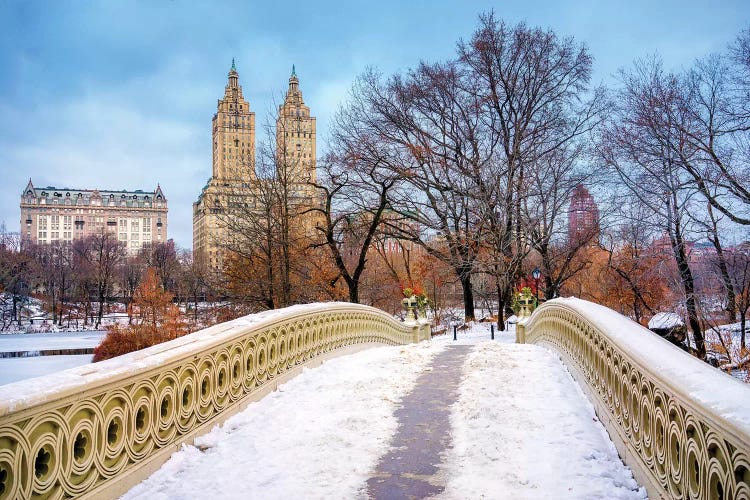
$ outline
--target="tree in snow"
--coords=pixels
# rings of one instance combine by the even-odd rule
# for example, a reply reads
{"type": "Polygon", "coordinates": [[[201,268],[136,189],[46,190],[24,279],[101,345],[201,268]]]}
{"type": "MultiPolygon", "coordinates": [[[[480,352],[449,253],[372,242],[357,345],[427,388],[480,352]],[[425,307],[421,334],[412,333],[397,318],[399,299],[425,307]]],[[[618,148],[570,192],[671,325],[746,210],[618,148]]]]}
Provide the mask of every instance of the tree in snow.
{"type": "Polygon", "coordinates": [[[168,341],[188,333],[187,326],[180,316],[179,309],[172,302],[172,294],[163,289],[161,282],[155,269],[148,268],[136,290],[130,307],[133,322],[125,327],[115,324],[107,327],[107,334],[100,345],[96,347],[93,361],[99,361],[168,341]]]}

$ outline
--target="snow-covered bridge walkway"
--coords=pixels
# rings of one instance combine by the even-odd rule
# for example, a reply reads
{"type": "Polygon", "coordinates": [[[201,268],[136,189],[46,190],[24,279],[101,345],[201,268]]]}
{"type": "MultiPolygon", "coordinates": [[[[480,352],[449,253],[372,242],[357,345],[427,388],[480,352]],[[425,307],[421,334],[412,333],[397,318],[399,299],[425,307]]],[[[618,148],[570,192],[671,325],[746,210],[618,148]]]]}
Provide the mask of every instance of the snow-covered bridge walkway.
{"type": "MultiPolygon", "coordinates": [[[[196,441],[194,446],[184,446],[159,471],[127,493],[126,498],[281,498],[367,498],[369,482],[377,481],[382,460],[398,460],[399,453],[392,453],[393,438],[400,433],[400,402],[415,401],[415,383],[424,373],[438,381],[451,373],[442,373],[434,359],[453,341],[444,337],[414,345],[376,348],[331,360],[300,375],[196,441]]],[[[449,439],[441,441],[438,468],[425,478],[433,487],[424,489],[440,498],[645,498],[645,490],[637,485],[627,467],[623,465],[588,401],[555,354],[539,346],[514,344],[507,333],[492,342],[484,325],[460,336],[459,343],[465,345],[456,400],[448,412],[449,439]]],[[[407,477],[412,473],[406,460],[400,473],[407,477]]]]}

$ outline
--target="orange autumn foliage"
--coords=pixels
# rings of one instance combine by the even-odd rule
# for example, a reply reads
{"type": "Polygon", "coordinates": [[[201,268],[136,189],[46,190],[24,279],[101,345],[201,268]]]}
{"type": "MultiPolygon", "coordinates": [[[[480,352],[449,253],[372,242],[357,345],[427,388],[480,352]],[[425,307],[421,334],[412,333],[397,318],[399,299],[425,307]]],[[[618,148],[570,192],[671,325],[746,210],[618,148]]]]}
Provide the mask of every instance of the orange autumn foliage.
{"type": "Polygon", "coordinates": [[[133,320],[132,324],[125,326],[115,324],[107,327],[107,334],[100,345],[95,348],[93,362],[100,361],[155,345],[179,337],[188,333],[188,326],[181,317],[178,307],[172,303],[172,295],[163,289],[156,272],[153,268],[148,268],[135,291],[130,310],[133,320]]]}
{"type": "Polygon", "coordinates": [[[585,263],[580,272],[569,279],[563,286],[563,295],[571,295],[601,304],[635,320],[644,323],[652,314],[650,310],[671,300],[670,292],[664,272],[665,264],[663,256],[651,253],[637,254],[626,244],[611,255],[607,251],[594,247],[585,248],[575,259],[583,259],[585,263]]]}

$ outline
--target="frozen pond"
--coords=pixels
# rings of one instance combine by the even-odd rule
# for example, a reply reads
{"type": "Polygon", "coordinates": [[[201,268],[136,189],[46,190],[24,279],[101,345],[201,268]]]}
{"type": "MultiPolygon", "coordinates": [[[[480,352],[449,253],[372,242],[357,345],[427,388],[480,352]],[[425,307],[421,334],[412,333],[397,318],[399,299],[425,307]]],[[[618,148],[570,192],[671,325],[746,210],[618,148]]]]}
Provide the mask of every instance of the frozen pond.
{"type": "Polygon", "coordinates": [[[21,380],[50,374],[59,371],[89,363],[93,357],[91,354],[73,355],[40,356],[39,352],[74,349],[92,349],[100,343],[106,332],[102,331],[86,331],[82,332],[65,332],[30,334],[0,334],[0,353],[24,353],[32,357],[0,358],[0,385],[2,385],[21,380]]]}
{"type": "Polygon", "coordinates": [[[17,381],[51,374],[56,372],[90,363],[94,355],[70,355],[42,356],[19,358],[12,358],[0,359],[0,385],[8,384],[17,381]]]}
{"type": "Polygon", "coordinates": [[[81,332],[63,332],[28,334],[0,334],[0,352],[31,351],[88,348],[94,348],[100,343],[106,332],[102,331],[85,331],[81,332]]]}

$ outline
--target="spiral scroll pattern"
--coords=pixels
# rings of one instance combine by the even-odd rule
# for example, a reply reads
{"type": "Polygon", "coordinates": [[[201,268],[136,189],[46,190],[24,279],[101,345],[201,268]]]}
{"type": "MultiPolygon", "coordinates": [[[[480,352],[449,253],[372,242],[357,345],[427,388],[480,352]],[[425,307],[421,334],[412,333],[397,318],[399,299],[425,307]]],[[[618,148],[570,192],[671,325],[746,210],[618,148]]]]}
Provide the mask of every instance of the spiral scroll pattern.
{"type": "MultiPolygon", "coordinates": [[[[638,463],[630,465],[641,470],[650,481],[650,492],[666,498],[750,499],[750,435],[687,395],[671,389],[672,385],[663,380],[619,346],[606,333],[589,322],[582,313],[561,303],[550,302],[542,306],[524,327],[527,342],[549,345],[557,350],[590,395],[601,417],[611,435],[618,434],[629,453],[638,463]]],[[[747,394],[750,405],[750,389],[747,394]]]]}
{"type": "MultiPolygon", "coordinates": [[[[219,420],[222,414],[265,388],[286,371],[339,349],[365,343],[392,345],[414,342],[425,336],[425,325],[407,325],[374,308],[350,304],[290,309],[289,314],[278,313],[270,320],[253,323],[251,316],[213,327],[156,347],[153,355],[160,358],[144,370],[108,375],[99,373],[94,388],[81,376],[80,388],[68,389],[58,397],[49,395],[28,405],[0,406],[0,499],[82,497],[100,494],[114,478],[146,463],[157,453],[191,436],[197,428],[219,420]],[[191,348],[194,342],[202,347],[191,348]],[[174,344],[172,356],[169,344],[174,344]]],[[[142,363],[148,350],[126,355],[142,363]]],[[[12,387],[22,393],[23,382],[12,387]]],[[[122,356],[116,366],[122,367],[122,356]]]]}

